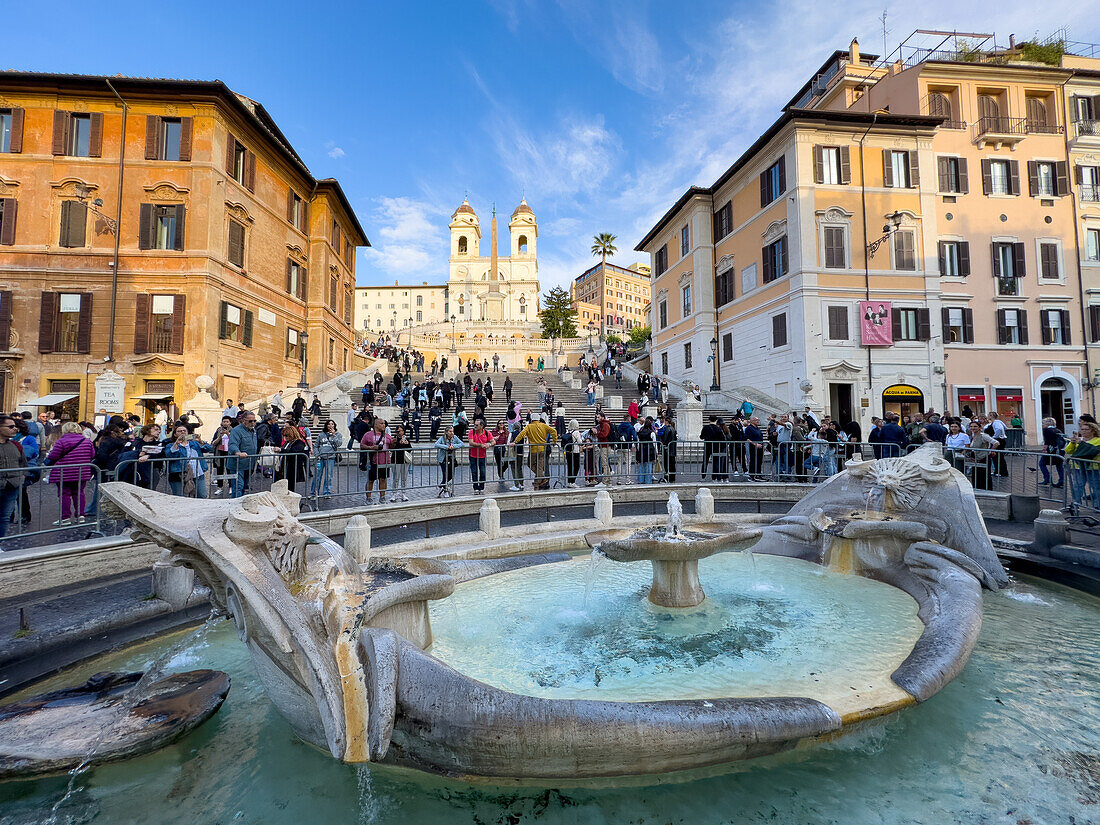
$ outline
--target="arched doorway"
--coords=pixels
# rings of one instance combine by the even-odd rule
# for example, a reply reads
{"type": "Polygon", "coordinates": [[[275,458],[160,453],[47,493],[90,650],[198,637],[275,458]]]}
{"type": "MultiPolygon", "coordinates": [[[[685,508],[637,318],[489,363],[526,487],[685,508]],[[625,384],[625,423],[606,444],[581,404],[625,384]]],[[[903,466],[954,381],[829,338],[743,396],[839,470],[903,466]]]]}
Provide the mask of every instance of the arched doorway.
{"type": "Polygon", "coordinates": [[[923,394],[921,390],[915,386],[904,384],[895,384],[884,389],[882,395],[882,407],[883,413],[894,412],[900,416],[911,415],[924,410],[923,394]]]}
{"type": "Polygon", "coordinates": [[[1040,410],[1042,418],[1053,418],[1058,429],[1068,434],[1069,430],[1073,428],[1075,421],[1074,399],[1072,389],[1065,378],[1055,376],[1044,379],[1040,385],[1040,410]]]}

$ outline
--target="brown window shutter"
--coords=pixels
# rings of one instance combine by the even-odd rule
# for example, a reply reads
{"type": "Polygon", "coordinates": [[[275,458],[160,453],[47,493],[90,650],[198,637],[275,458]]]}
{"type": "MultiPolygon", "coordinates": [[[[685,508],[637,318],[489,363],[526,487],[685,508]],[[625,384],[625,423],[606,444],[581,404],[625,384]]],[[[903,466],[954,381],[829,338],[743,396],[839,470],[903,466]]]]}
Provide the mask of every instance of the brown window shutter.
{"type": "Polygon", "coordinates": [[[981,163],[983,186],[983,193],[987,195],[992,192],[992,187],[991,160],[987,158],[981,159],[981,163]]]}
{"type": "Polygon", "coordinates": [[[65,111],[55,110],[54,115],[52,143],[52,155],[65,155],[67,151],[67,147],[69,127],[70,113],[65,111]]]}
{"type": "Polygon", "coordinates": [[[918,308],[918,340],[923,341],[927,341],[931,338],[930,315],[929,308],[918,308]]]}
{"type": "Polygon", "coordinates": [[[892,308],[891,312],[892,316],[892,337],[895,342],[901,339],[902,332],[901,315],[900,309],[892,308]]]}
{"type": "Polygon", "coordinates": [[[73,245],[69,241],[71,218],[71,209],[74,201],[63,201],[61,204],[59,240],[59,246],[64,247],[69,247],[73,245]]]}
{"type": "Polygon", "coordinates": [[[184,243],[185,239],[186,207],[182,203],[175,206],[176,213],[175,234],[173,249],[182,251],[185,247],[184,243]]]}
{"type": "Polygon", "coordinates": [[[1027,161],[1028,176],[1029,184],[1029,194],[1033,197],[1039,194],[1038,169],[1038,161],[1027,161]]]}
{"type": "MultiPolygon", "coordinates": [[[[1100,306],[1089,306],[1089,324],[1090,342],[1094,343],[1100,341],[1100,306]]],[[[3,318],[0,318],[0,322],[2,322],[3,318]]]]}
{"type": "Polygon", "coordinates": [[[302,231],[307,234],[309,233],[309,203],[303,200],[302,209],[302,231]]]}
{"type": "Polygon", "coordinates": [[[773,279],[772,268],[772,261],[769,248],[766,246],[762,248],[762,283],[768,283],[773,279]]]}
{"type": "Polygon", "coordinates": [[[153,248],[151,241],[153,232],[154,216],[154,204],[140,203],[139,218],[139,249],[145,250],[153,248]]]}
{"type": "Polygon", "coordinates": [[[919,157],[917,151],[911,150],[907,152],[909,172],[909,188],[920,188],[919,165],[919,157]]]}
{"type": "Polygon", "coordinates": [[[950,328],[949,307],[941,307],[941,318],[942,336],[944,344],[951,343],[950,338],[950,328]]]}
{"type": "Polygon", "coordinates": [[[84,354],[91,353],[92,312],[93,294],[89,292],[81,293],[81,300],[78,324],[77,343],[77,352],[84,354]]]}
{"type": "Polygon", "coordinates": [[[1047,345],[1051,344],[1051,333],[1048,324],[1047,316],[1050,310],[1040,310],[1041,338],[1042,344],[1047,345]]]}
{"type": "Polygon", "coordinates": [[[103,132],[103,113],[90,113],[89,154],[90,157],[102,157],[103,132]]]}
{"type": "Polygon", "coordinates": [[[287,201],[287,208],[286,217],[289,222],[293,223],[294,219],[294,202],[295,194],[293,188],[288,188],[287,201]]]}
{"type": "Polygon", "coordinates": [[[969,308],[963,308],[963,343],[974,343],[973,314],[973,310],[969,308]]]}
{"type": "Polygon", "coordinates": [[[849,147],[845,146],[840,148],[841,168],[841,178],[840,182],[843,184],[850,184],[851,180],[851,173],[850,152],[849,147]]]}
{"type": "Polygon", "coordinates": [[[174,295],[172,330],[172,338],[171,345],[173,353],[182,355],[184,351],[184,332],[186,313],[186,296],[181,294],[174,295]]]}
{"type": "Polygon", "coordinates": [[[946,243],[942,241],[938,241],[938,253],[939,271],[941,275],[946,275],[946,243]]]}
{"type": "Polygon", "coordinates": [[[1009,186],[1011,194],[1016,195],[1021,194],[1020,176],[1019,169],[1019,162],[1014,160],[1008,161],[1009,175],[1009,186]]]}
{"type": "Polygon", "coordinates": [[[785,156],[780,156],[778,160],[778,191],[777,195],[781,195],[786,192],[785,161],[785,156]]]}
{"type": "Polygon", "coordinates": [[[940,192],[947,192],[951,191],[950,186],[950,180],[949,169],[950,159],[946,157],[939,157],[937,160],[938,188],[940,192]]]}
{"type": "Polygon", "coordinates": [[[227,318],[228,302],[224,301],[221,301],[219,311],[219,330],[218,335],[219,339],[226,339],[228,335],[227,326],[227,318]]]}
{"type": "Polygon", "coordinates": [[[1000,259],[998,253],[998,244],[995,242],[991,244],[991,261],[992,273],[994,277],[1000,277],[1002,273],[1001,272],[1000,259]]]}
{"type": "Polygon", "coordinates": [[[761,208],[766,207],[768,203],[767,170],[766,172],[761,173],[759,178],[760,190],[760,204],[761,208]]]}
{"type": "Polygon", "coordinates": [[[59,245],[68,248],[83,248],[86,244],[87,212],[86,205],[78,201],[62,201],[60,236],[59,245]]]}
{"type": "Polygon", "coordinates": [[[250,192],[255,192],[256,157],[253,152],[248,151],[245,157],[245,180],[244,184],[250,192]]]}
{"type": "Polygon", "coordinates": [[[959,274],[962,276],[969,276],[971,268],[970,259],[969,242],[958,242],[959,264],[959,274]]]}
{"type": "Polygon", "coordinates": [[[1020,340],[1021,344],[1028,344],[1028,335],[1027,312],[1026,310],[1018,310],[1017,313],[1019,328],[1020,340]]]}
{"type": "Polygon", "coordinates": [[[230,178],[235,178],[235,162],[236,138],[230,132],[227,139],[226,162],[226,170],[230,178]]]}
{"type": "Polygon", "coordinates": [[[10,291],[0,291],[0,351],[7,351],[10,347],[10,331],[13,312],[12,307],[13,293],[10,291]]]}
{"type": "Polygon", "coordinates": [[[2,217],[0,217],[0,245],[14,245],[15,241],[15,233],[17,214],[17,201],[13,198],[0,199],[0,207],[3,211],[2,217]]]}
{"type": "Polygon", "coordinates": [[[1002,309],[998,309],[996,312],[998,344],[1005,344],[1008,340],[1006,317],[1006,310],[1002,309]]]}
{"type": "Polygon", "coordinates": [[[1022,278],[1026,276],[1025,244],[1021,242],[1013,243],[1014,263],[1014,276],[1017,278],[1022,278]]]}
{"type": "Polygon", "coordinates": [[[286,285],[285,290],[288,294],[292,294],[291,271],[292,273],[292,260],[289,258],[286,259],[285,274],[285,281],[286,285]]]}
{"type": "Polygon", "coordinates": [[[150,160],[160,159],[161,153],[160,147],[161,121],[161,117],[154,115],[147,115],[146,120],[145,159],[150,160]]]}
{"type": "Polygon", "coordinates": [[[151,320],[151,295],[143,293],[136,294],[135,317],[134,355],[139,355],[149,352],[149,344],[151,320]]]}
{"type": "Polygon", "coordinates": [[[1070,314],[1068,310],[1056,310],[1060,313],[1062,332],[1062,343],[1065,345],[1069,345],[1072,343],[1072,339],[1070,321],[1070,314]]]}
{"type": "Polygon", "coordinates": [[[885,187],[893,187],[894,185],[890,150],[884,149],[882,154],[883,162],[883,178],[885,187]]]}
{"type": "Polygon", "coordinates": [[[9,147],[10,153],[22,153],[23,137],[24,111],[22,108],[11,108],[11,133],[9,147]]]}
{"type": "Polygon", "coordinates": [[[192,161],[193,119],[190,117],[184,117],[180,119],[181,127],[179,157],[180,161],[192,161]]]}
{"type": "Polygon", "coordinates": [[[41,295],[41,302],[38,352],[43,353],[52,353],[55,349],[55,338],[57,303],[57,293],[44,291],[41,295]]]}
{"type": "Polygon", "coordinates": [[[243,310],[243,318],[242,343],[247,347],[252,347],[253,341],[253,312],[249,310],[243,310]]]}
{"type": "Polygon", "coordinates": [[[820,184],[824,182],[824,177],[823,148],[819,145],[813,145],[814,182],[820,184]]]}
{"type": "Polygon", "coordinates": [[[304,301],[308,301],[308,269],[303,265],[299,270],[299,297],[304,301]]]}
{"type": "Polygon", "coordinates": [[[244,261],[244,229],[242,225],[235,221],[231,220],[229,226],[228,258],[230,263],[239,267],[243,267],[244,261]]]}
{"type": "Polygon", "coordinates": [[[1055,194],[1059,196],[1065,196],[1070,194],[1070,189],[1068,179],[1068,165],[1066,161],[1057,161],[1055,164],[1055,194]]]}
{"type": "Polygon", "coordinates": [[[967,158],[957,158],[958,168],[958,188],[960,193],[968,193],[969,189],[968,180],[968,173],[967,158]]]}

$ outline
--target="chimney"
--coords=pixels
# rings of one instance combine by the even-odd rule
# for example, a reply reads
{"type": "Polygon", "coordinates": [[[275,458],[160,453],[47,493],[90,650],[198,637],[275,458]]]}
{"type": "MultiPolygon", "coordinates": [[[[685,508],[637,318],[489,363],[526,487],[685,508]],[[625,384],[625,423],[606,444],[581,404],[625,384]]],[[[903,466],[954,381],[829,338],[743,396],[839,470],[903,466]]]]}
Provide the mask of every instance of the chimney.
{"type": "Polygon", "coordinates": [[[860,52],[858,40],[857,38],[853,38],[850,44],[849,55],[849,62],[858,65],[860,61],[860,52]]]}

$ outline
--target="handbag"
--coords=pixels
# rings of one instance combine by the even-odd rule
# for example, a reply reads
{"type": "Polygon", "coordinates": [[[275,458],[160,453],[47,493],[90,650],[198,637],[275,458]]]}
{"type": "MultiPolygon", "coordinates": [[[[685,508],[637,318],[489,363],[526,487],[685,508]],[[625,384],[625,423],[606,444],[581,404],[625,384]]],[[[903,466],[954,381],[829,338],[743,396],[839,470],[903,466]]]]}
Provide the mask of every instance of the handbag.
{"type": "Polygon", "coordinates": [[[264,445],[260,450],[260,457],[257,462],[260,467],[264,469],[273,469],[277,466],[278,460],[277,455],[278,449],[271,445],[264,445]]]}

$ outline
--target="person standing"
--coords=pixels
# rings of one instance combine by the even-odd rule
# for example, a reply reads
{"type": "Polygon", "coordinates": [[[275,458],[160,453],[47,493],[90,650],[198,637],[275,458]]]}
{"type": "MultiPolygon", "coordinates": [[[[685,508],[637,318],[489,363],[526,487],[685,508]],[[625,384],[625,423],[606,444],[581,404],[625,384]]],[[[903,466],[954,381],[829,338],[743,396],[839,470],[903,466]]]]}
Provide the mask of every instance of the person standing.
{"type": "Polygon", "coordinates": [[[494,437],[485,429],[483,417],[475,418],[473,429],[468,436],[469,445],[468,458],[470,467],[473,490],[476,493],[484,491],[486,476],[486,450],[488,446],[494,443],[494,437]]]}
{"type": "Polygon", "coordinates": [[[373,504],[373,487],[376,480],[378,483],[380,496],[378,504],[384,503],[388,484],[388,477],[390,461],[390,450],[394,441],[387,431],[386,422],[380,417],[376,417],[373,424],[373,428],[364,435],[361,442],[363,449],[370,455],[371,461],[366,490],[367,505],[373,504]]]}
{"type": "Polygon", "coordinates": [[[701,479],[705,481],[709,470],[712,480],[718,481],[718,452],[722,449],[725,439],[717,416],[712,414],[708,418],[708,423],[702,427],[699,437],[703,442],[704,450],[701,471],[701,479]]]}
{"type": "Polygon", "coordinates": [[[1055,419],[1049,417],[1042,419],[1044,454],[1039,460],[1039,469],[1042,474],[1041,485],[1051,485],[1051,478],[1049,467],[1054,466],[1058,474],[1058,482],[1052,486],[1058,488],[1063,487],[1064,482],[1063,453],[1066,443],[1066,439],[1063,433],[1058,430],[1055,419]]]}
{"type": "Polygon", "coordinates": [[[438,437],[441,425],[444,407],[438,400],[432,407],[429,412],[430,429],[429,438],[433,443],[438,437]]]}
{"type": "Polygon", "coordinates": [[[528,444],[528,460],[529,466],[535,476],[533,485],[535,490],[549,489],[549,480],[547,470],[547,450],[550,444],[557,442],[557,432],[545,422],[543,414],[539,414],[518,433],[514,439],[517,443],[525,440],[528,444]]]}
{"type": "Polygon", "coordinates": [[[20,496],[27,474],[20,471],[28,466],[24,451],[14,440],[17,432],[15,421],[10,415],[0,415],[0,538],[6,535],[9,523],[20,501],[20,496]]]}
{"type": "Polygon", "coordinates": [[[306,408],[306,401],[299,391],[292,403],[291,408],[292,417],[300,420],[303,415],[306,408]]]}
{"type": "Polygon", "coordinates": [[[314,474],[310,489],[310,496],[315,497],[319,494],[327,496],[332,495],[332,483],[336,459],[341,446],[341,439],[337,431],[336,422],[330,419],[325,424],[315,443],[316,465],[314,474]]]}
{"type": "Polygon", "coordinates": [[[494,354],[492,358],[493,366],[493,372],[499,372],[499,354],[494,354]]]}
{"type": "Polygon", "coordinates": [[[85,521],[83,514],[85,509],[84,486],[93,474],[91,465],[95,452],[91,441],[84,436],[80,424],[70,421],[61,426],[61,436],[54,445],[44,463],[52,467],[48,482],[58,486],[61,503],[61,517],[53,526],[62,526],[85,521]]]}
{"type": "Polygon", "coordinates": [[[512,380],[510,376],[506,376],[503,386],[505,391],[506,402],[511,402],[512,398],[513,386],[512,380]]]}
{"type": "Polygon", "coordinates": [[[747,454],[748,473],[752,480],[760,480],[762,476],[762,469],[764,449],[764,434],[760,427],[760,422],[758,416],[752,416],[744,429],[745,443],[747,454]]]}
{"type": "Polygon", "coordinates": [[[228,453],[231,458],[231,472],[235,472],[235,476],[231,481],[231,496],[235,498],[243,496],[249,478],[256,464],[258,452],[258,445],[255,431],[256,417],[254,413],[246,411],[240,415],[240,423],[230,431],[227,442],[228,453]]]}
{"type": "Polygon", "coordinates": [[[457,451],[464,446],[462,441],[455,435],[453,427],[447,426],[443,434],[435,443],[437,454],[437,459],[441,472],[438,497],[448,498],[453,496],[453,487],[454,473],[457,451]]]}
{"type": "Polygon", "coordinates": [[[295,492],[297,484],[305,482],[308,476],[308,447],[302,436],[298,427],[289,425],[283,428],[283,445],[281,451],[283,466],[283,477],[286,481],[290,492],[295,492]]]}
{"type": "Polygon", "coordinates": [[[234,421],[239,417],[240,411],[239,406],[234,403],[232,399],[227,399],[227,406],[223,412],[223,418],[227,417],[234,421]]]}
{"type": "Polygon", "coordinates": [[[621,364],[616,366],[614,374],[615,376],[615,389],[621,389],[622,384],[623,372],[621,364]]]}
{"type": "Polygon", "coordinates": [[[393,474],[391,492],[391,504],[400,501],[408,502],[407,490],[409,486],[409,478],[413,459],[412,446],[405,428],[398,424],[393,443],[391,470],[393,474]]]}
{"type": "Polygon", "coordinates": [[[641,428],[637,433],[637,480],[639,484],[653,484],[653,469],[656,458],[657,446],[654,434],[652,418],[648,417],[643,421],[641,428]]]}
{"type": "Polygon", "coordinates": [[[279,390],[272,396],[271,403],[271,412],[277,417],[281,415],[284,407],[283,396],[281,390],[279,390]]]}
{"type": "Polygon", "coordinates": [[[890,412],[885,414],[885,422],[880,428],[880,435],[883,446],[882,451],[883,457],[898,457],[903,454],[908,443],[908,437],[905,431],[898,422],[899,418],[897,413],[890,412]]]}
{"type": "Polygon", "coordinates": [[[580,471],[583,436],[577,419],[571,419],[568,423],[564,433],[561,437],[562,448],[565,458],[567,484],[567,488],[577,488],[577,478],[580,471]]]}
{"type": "Polygon", "coordinates": [[[193,480],[196,498],[203,499],[207,498],[207,490],[206,475],[208,467],[203,455],[213,451],[213,447],[190,433],[185,424],[177,424],[172,433],[173,440],[165,447],[164,454],[168,460],[168,477],[170,489],[173,495],[182,496],[187,494],[186,483],[189,470],[193,480]]]}

